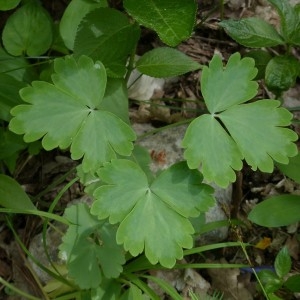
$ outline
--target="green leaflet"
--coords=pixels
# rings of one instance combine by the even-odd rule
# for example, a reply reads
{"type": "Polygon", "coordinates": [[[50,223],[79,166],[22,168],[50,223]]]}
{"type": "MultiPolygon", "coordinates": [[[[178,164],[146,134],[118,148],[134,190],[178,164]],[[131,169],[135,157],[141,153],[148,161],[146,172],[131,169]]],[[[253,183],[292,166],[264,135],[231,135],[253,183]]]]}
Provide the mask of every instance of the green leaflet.
{"type": "MultiPolygon", "coordinates": [[[[24,139],[28,143],[42,138],[42,145],[47,151],[57,147],[64,149],[71,146],[71,155],[73,159],[79,159],[83,157],[83,168],[84,172],[95,170],[105,162],[116,156],[115,152],[126,156],[130,155],[133,148],[132,142],[135,138],[134,132],[127,124],[114,114],[106,110],[102,110],[101,104],[104,98],[108,100],[106,96],[106,72],[101,62],[94,63],[91,59],[82,55],[77,61],[72,57],[60,58],[55,60],[54,65],[55,72],[52,76],[53,84],[39,81],[33,82],[32,86],[21,89],[21,96],[28,104],[16,106],[11,112],[14,117],[10,123],[10,129],[17,134],[25,134],[24,139]]],[[[114,95],[114,92],[110,91],[110,95],[114,95]]],[[[119,88],[115,91],[119,94],[119,88]]]]}
{"type": "Polygon", "coordinates": [[[139,23],[157,32],[162,41],[173,48],[183,41],[190,37],[194,26],[197,8],[195,0],[139,0],[140,1],[132,0],[124,0],[124,6],[127,12],[139,23]],[[180,19],[178,14],[180,11],[180,19]]]}
{"type": "Polygon", "coordinates": [[[292,116],[286,109],[279,107],[280,102],[273,100],[263,100],[248,104],[240,104],[251,99],[257,92],[257,83],[251,80],[256,76],[257,71],[251,58],[240,58],[240,54],[235,53],[230,58],[225,69],[223,67],[220,56],[214,56],[208,67],[203,68],[201,80],[201,88],[204,99],[210,113],[196,118],[187,129],[182,145],[186,149],[184,155],[190,168],[196,168],[202,165],[202,171],[205,178],[209,181],[214,181],[223,188],[235,180],[234,170],[240,170],[242,166],[242,159],[246,159],[247,163],[254,169],[259,169],[266,172],[273,172],[273,160],[282,163],[288,163],[288,158],[297,154],[297,148],[293,141],[297,141],[297,134],[291,130],[283,127],[290,124],[292,116]],[[219,119],[223,122],[228,134],[220,124],[219,119]]]}
{"type": "Polygon", "coordinates": [[[220,26],[224,28],[228,35],[238,42],[238,43],[247,47],[270,47],[279,45],[284,44],[284,40],[278,33],[274,27],[262,19],[254,17],[249,18],[245,18],[240,20],[226,20],[219,23],[220,26]]]}
{"type": "Polygon", "coordinates": [[[149,76],[163,78],[181,75],[185,73],[199,69],[201,65],[183,53],[175,49],[166,47],[160,47],[147,52],[137,61],[136,66],[140,72],[149,76]]]}
{"type": "Polygon", "coordinates": [[[92,214],[97,215],[100,220],[109,217],[110,224],[120,223],[117,233],[117,242],[124,245],[125,250],[136,256],[144,251],[146,256],[152,264],[159,262],[166,267],[173,267],[177,259],[182,258],[183,254],[182,248],[192,248],[192,238],[193,228],[188,218],[197,216],[200,212],[207,211],[209,207],[213,205],[212,188],[202,183],[202,175],[196,170],[189,170],[185,162],[177,163],[161,173],[153,182],[149,183],[146,175],[138,165],[128,160],[114,160],[110,163],[106,163],[98,172],[100,179],[107,183],[94,191],[95,201],[91,209],[92,214]]]}
{"type": "Polygon", "coordinates": [[[122,266],[125,262],[124,253],[122,247],[117,245],[115,239],[116,229],[109,224],[101,222],[90,214],[88,206],[83,203],[71,206],[65,210],[65,216],[71,224],[63,238],[63,242],[60,246],[60,256],[67,260],[69,274],[82,289],[97,288],[102,281],[103,275],[107,278],[114,278],[118,277],[122,270],[122,266]]]}

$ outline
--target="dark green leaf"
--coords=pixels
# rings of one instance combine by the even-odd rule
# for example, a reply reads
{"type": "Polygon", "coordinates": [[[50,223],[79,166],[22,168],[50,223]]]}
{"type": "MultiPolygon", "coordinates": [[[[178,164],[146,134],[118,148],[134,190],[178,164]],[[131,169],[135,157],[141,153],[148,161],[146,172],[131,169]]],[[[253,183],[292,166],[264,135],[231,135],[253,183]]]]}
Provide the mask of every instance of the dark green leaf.
{"type": "Polygon", "coordinates": [[[0,205],[6,208],[21,210],[36,210],[36,208],[33,204],[30,199],[27,195],[22,188],[19,183],[12,178],[8,176],[0,174],[0,205]]]}
{"type": "Polygon", "coordinates": [[[265,70],[268,63],[271,59],[272,57],[270,53],[266,51],[259,49],[257,50],[252,50],[246,53],[245,56],[246,57],[250,57],[254,59],[255,61],[255,66],[258,70],[258,74],[256,75],[255,80],[257,80],[265,78],[265,70]]]}
{"type": "Polygon", "coordinates": [[[275,227],[286,226],[296,222],[300,220],[300,215],[294,212],[300,212],[300,196],[296,195],[282,195],[269,198],[260,203],[253,208],[248,217],[251,221],[259,225],[267,227],[275,227]]]}
{"type": "MultiPolygon", "coordinates": [[[[291,258],[288,251],[287,247],[283,247],[279,252],[276,257],[274,265],[275,266],[275,270],[279,278],[284,278],[289,272],[290,271],[292,262],[291,263],[291,258]]],[[[299,196],[299,200],[300,202],[300,198],[299,196]]]]}
{"type": "Polygon", "coordinates": [[[4,46],[9,54],[17,56],[26,54],[29,56],[37,56],[43,54],[49,49],[52,42],[52,22],[46,10],[42,6],[35,2],[29,2],[21,7],[10,16],[5,25],[2,36],[4,46]]]}
{"type": "Polygon", "coordinates": [[[194,0],[138,0],[140,1],[132,0],[124,0],[124,7],[135,20],[144,26],[156,31],[163,42],[168,45],[174,47],[184,40],[190,37],[194,26],[197,7],[194,0]]]}
{"type": "Polygon", "coordinates": [[[14,8],[19,4],[21,0],[0,0],[0,10],[6,11],[7,10],[13,9],[14,8]]]}
{"type": "Polygon", "coordinates": [[[74,54],[77,57],[83,54],[87,55],[95,60],[100,60],[113,76],[123,77],[126,70],[125,67],[128,56],[134,50],[140,35],[140,29],[136,24],[132,24],[124,14],[116,10],[109,8],[98,8],[87,14],[79,26],[74,45],[74,54]]]}
{"type": "Polygon", "coordinates": [[[15,106],[22,103],[22,101],[19,95],[19,90],[26,86],[26,84],[22,82],[17,80],[9,75],[4,74],[0,74],[0,119],[7,121],[10,121],[11,117],[10,110],[15,106]]]}
{"type": "Polygon", "coordinates": [[[284,284],[287,288],[293,292],[298,293],[300,292],[300,274],[296,274],[298,275],[293,275],[288,278],[285,282],[284,284]]]}
{"type": "Polygon", "coordinates": [[[60,33],[63,40],[66,46],[72,51],[74,47],[74,42],[78,27],[83,18],[86,14],[94,9],[107,6],[107,0],[92,1],[88,2],[83,0],[72,0],[69,4],[65,10],[60,22],[60,33]]]}
{"type": "Polygon", "coordinates": [[[295,38],[296,36],[300,37],[299,31],[300,27],[300,20],[298,14],[291,5],[288,0],[268,0],[276,9],[280,17],[281,29],[282,34],[285,39],[287,43],[294,43],[295,38]]]}
{"type": "Polygon", "coordinates": [[[0,49],[0,73],[4,73],[13,77],[17,80],[20,81],[30,82],[34,79],[34,74],[31,67],[25,58],[20,57],[16,57],[9,55],[1,46],[0,49]]]}
{"type": "Polygon", "coordinates": [[[201,65],[183,53],[175,49],[166,47],[161,47],[149,51],[141,57],[138,61],[136,65],[137,68],[140,72],[149,76],[162,78],[163,77],[169,77],[181,75],[188,72],[196,70],[201,68],[201,65]]]}
{"type": "Polygon", "coordinates": [[[288,165],[287,163],[286,165],[277,163],[276,165],[284,174],[292,179],[298,183],[300,183],[300,171],[299,173],[300,167],[300,152],[295,156],[290,158],[288,165]]]}
{"type": "Polygon", "coordinates": [[[296,79],[298,75],[300,64],[298,60],[294,56],[288,55],[282,55],[274,57],[270,60],[266,68],[265,73],[265,81],[267,86],[271,91],[278,92],[287,90],[295,85],[296,79]]]}
{"type": "Polygon", "coordinates": [[[219,23],[220,26],[223,27],[230,37],[231,37],[239,43],[247,47],[270,47],[279,45],[284,44],[284,40],[282,38],[277,32],[273,26],[269,24],[265,21],[259,18],[253,17],[251,18],[246,18],[239,20],[226,20],[219,23]]]}

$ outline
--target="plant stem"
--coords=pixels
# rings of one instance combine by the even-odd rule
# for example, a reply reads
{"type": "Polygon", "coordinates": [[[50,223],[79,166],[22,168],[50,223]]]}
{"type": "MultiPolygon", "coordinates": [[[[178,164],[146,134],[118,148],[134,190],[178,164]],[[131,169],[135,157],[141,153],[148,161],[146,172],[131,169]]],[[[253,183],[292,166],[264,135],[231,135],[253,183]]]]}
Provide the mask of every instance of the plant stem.
{"type": "Polygon", "coordinates": [[[17,288],[13,285],[8,282],[1,277],[0,278],[0,283],[4,285],[8,288],[13,291],[17,294],[25,298],[25,299],[34,300],[40,300],[40,298],[38,298],[27,293],[17,288]]]}

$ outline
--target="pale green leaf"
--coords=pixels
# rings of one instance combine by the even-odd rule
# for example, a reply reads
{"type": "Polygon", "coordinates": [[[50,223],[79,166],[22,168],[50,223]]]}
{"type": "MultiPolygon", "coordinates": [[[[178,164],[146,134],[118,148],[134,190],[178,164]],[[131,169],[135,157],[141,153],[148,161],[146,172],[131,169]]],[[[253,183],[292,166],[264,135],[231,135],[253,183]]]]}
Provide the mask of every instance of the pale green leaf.
{"type": "Polygon", "coordinates": [[[297,134],[289,129],[281,127],[291,124],[292,114],[283,108],[279,108],[281,102],[274,100],[261,100],[256,102],[248,104],[244,104],[232,107],[220,114],[219,116],[240,150],[247,163],[251,166],[253,170],[259,169],[264,172],[272,172],[274,167],[273,160],[282,163],[288,163],[288,158],[297,154],[297,146],[291,142],[297,140],[297,134]]]}
{"type": "Polygon", "coordinates": [[[296,195],[280,195],[265,200],[254,207],[250,213],[248,217],[251,221],[259,225],[267,227],[275,227],[286,226],[294,223],[300,221],[300,215],[294,212],[300,212],[300,196],[296,195]]]}
{"type": "Polygon", "coordinates": [[[19,4],[21,0],[0,0],[0,10],[4,11],[9,10],[14,8],[19,4]]]}
{"type": "Polygon", "coordinates": [[[240,170],[242,167],[242,156],[238,148],[232,139],[213,116],[206,114],[194,120],[189,126],[185,134],[185,136],[182,142],[182,146],[186,148],[184,155],[190,168],[194,169],[201,165],[203,175],[208,182],[215,181],[219,186],[226,187],[231,182],[235,181],[236,176],[234,170],[240,170]]]}
{"type": "Polygon", "coordinates": [[[172,48],[164,47],[160,47],[147,52],[137,61],[136,66],[138,70],[142,73],[152,77],[160,77],[158,78],[177,76],[201,68],[201,65],[183,53],[178,50],[172,48]]]}
{"type": "Polygon", "coordinates": [[[83,18],[86,14],[94,9],[107,6],[107,0],[101,0],[100,3],[89,3],[83,0],[72,0],[69,4],[65,10],[63,15],[61,19],[59,27],[61,36],[66,46],[71,50],[73,50],[75,38],[79,25],[83,18]]]}
{"type": "Polygon", "coordinates": [[[242,103],[252,98],[257,94],[258,84],[253,80],[257,74],[257,70],[255,67],[255,61],[250,58],[245,58],[241,59],[240,53],[231,54],[225,69],[220,56],[215,55],[209,64],[209,67],[204,67],[202,72],[201,81],[201,91],[208,109],[210,113],[214,113],[222,111],[236,104],[242,103]]]}
{"type": "Polygon", "coordinates": [[[254,17],[249,18],[243,18],[239,20],[226,20],[219,23],[220,26],[224,28],[228,35],[238,42],[240,44],[247,47],[257,47],[255,48],[264,47],[270,47],[279,45],[284,43],[283,38],[279,35],[274,27],[262,19],[254,17]]]}
{"type": "Polygon", "coordinates": [[[24,141],[31,142],[42,138],[42,145],[47,151],[57,147],[64,149],[71,146],[71,155],[73,159],[79,159],[83,157],[83,171],[95,170],[105,162],[116,156],[115,152],[121,155],[130,155],[133,147],[132,142],[135,138],[133,130],[117,116],[110,112],[100,108],[106,90],[106,73],[103,65],[99,62],[94,63],[90,58],[82,55],[77,62],[73,57],[69,57],[56,59],[54,65],[55,73],[52,78],[54,84],[39,81],[33,82],[32,86],[21,90],[21,97],[29,104],[16,106],[11,113],[15,116],[10,123],[11,130],[18,134],[24,134],[24,141]]]}
{"type": "Polygon", "coordinates": [[[298,183],[300,183],[300,152],[294,157],[290,158],[289,163],[287,164],[283,164],[277,163],[276,166],[287,176],[294,180],[298,183]]]}
{"type": "Polygon", "coordinates": [[[108,8],[98,8],[87,14],[79,26],[74,45],[74,53],[76,57],[84,54],[95,60],[99,60],[103,63],[110,75],[121,77],[123,77],[126,70],[125,68],[128,56],[133,52],[140,35],[140,29],[136,24],[132,24],[128,18],[122,13],[114,9],[108,8]]]}
{"type": "Polygon", "coordinates": [[[139,0],[140,1],[132,0],[124,0],[124,6],[128,13],[138,22],[144,26],[152,29],[157,32],[161,40],[166,44],[173,47],[177,45],[191,36],[195,21],[196,12],[197,8],[195,0],[139,0]]]}
{"type": "Polygon", "coordinates": [[[201,211],[205,211],[215,203],[211,195],[213,191],[209,186],[201,184],[202,178],[201,174],[196,170],[190,171],[184,162],[176,164],[161,173],[153,182],[149,183],[146,175],[138,165],[128,160],[114,160],[110,163],[106,163],[99,171],[99,177],[107,184],[97,189],[93,195],[96,199],[90,211],[101,219],[109,218],[110,223],[120,223],[117,233],[117,242],[123,245],[134,257],[145,251],[146,256],[152,264],[159,262],[166,267],[173,267],[177,259],[182,258],[183,254],[182,248],[192,248],[192,238],[193,228],[188,218],[192,216],[197,216],[201,211]]]}
{"type": "Polygon", "coordinates": [[[283,127],[290,125],[292,116],[285,108],[279,108],[279,102],[274,100],[263,100],[250,104],[240,104],[251,99],[257,92],[257,83],[251,80],[256,76],[256,70],[253,59],[249,58],[240,59],[240,55],[235,52],[230,58],[225,69],[219,56],[214,56],[209,66],[203,69],[201,81],[201,88],[204,99],[210,113],[197,118],[189,125],[182,143],[185,150],[184,155],[190,168],[198,168],[201,164],[204,176],[209,182],[214,181],[223,188],[235,180],[234,170],[241,170],[244,157],[248,163],[254,170],[258,168],[263,171],[271,172],[273,168],[273,160],[283,163],[288,163],[288,158],[297,154],[297,147],[292,142],[297,140],[297,134],[291,130],[283,127]]]}
{"type": "Polygon", "coordinates": [[[52,41],[52,21],[46,10],[39,4],[35,2],[29,2],[18,9],[9,17],[4,27],[2,36],[3,44],[8,53],[15,56],[18,56],[26,54],[29,56],[37,56],[43,54],[50,48],[52,41]]]}
{"type": "Polygon", "coordinates": [[[275,259],[274,267],[275,267],[276,274],[281,278],[283,278],[290,272],[291,268],[291,264],[292,264],[290,255],[288,250],[286,246],[279,251],[275,259]]]}
{"type": "Polygon", "coordinates": [[[107,278],[113,278],[118,277],[122,270],[122,266],[125,262],[124,253],[122,247],[117,245],[115,239],[116,229],[109,224],[105,224],[90,214],[88,206],[84,202],[67,208],[65,212],[65,217],[71,224],[63,238],[63,242],[60,247],[60,256],[67,260],[69,274],[82,289],[94,288],[98,287],[102,279],[103,275],[107,278]]]}
{"type": "Polygon", "coordinates": [[[6,208],[12,209],[23,210],[36,210],[36,208],[28,196],[17,181],[10,177],[2,174],[0,174],[0,205],[6,208]]]}

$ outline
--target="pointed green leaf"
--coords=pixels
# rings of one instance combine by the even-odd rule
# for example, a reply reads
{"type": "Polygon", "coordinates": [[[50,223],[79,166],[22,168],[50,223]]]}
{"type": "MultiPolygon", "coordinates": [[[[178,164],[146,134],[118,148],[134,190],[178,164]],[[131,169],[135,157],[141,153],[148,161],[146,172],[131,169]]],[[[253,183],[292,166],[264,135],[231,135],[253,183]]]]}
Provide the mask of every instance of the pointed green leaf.
{"type": "Polygon", "coordinates": [[[291,276],[285,281],[284,286],[288,288],[291,291],[300,293],[300,274],[296,274],[291,276]]]}
{"type": "Polygon", "coordinates": [[[2,38],[4,46],[8,53],[15,56],[18,56],[26,54],[29,56],[37,56],[43,54],[48,50],[52,42],[52,22],[50,17],[45,9],[41,5],[36,2],[29,2],[21,7],[12,14],[7,21],[3,30],[2,38]]]}
{"type": "Polygon", "coordinates": [[[276,257],[274,265],[276,273],[281,278],[283,278],[290,272],[292,263],[291,260],[287,247],[283,247],[279,252],[276,257]]]}
{"type": "Polygon", "coordinates": [[[268,270],[263,270],[258,273],[258,276],[265,290],[268,294],[277,291],[282,286],[282,282],[280,278],[272,271],[268,270]]]}
{"type": "Polygon", "coordinates": [[[204,100],[211,115],[203,115],[194,120],[189,126],[181,145],[186,148],[184,155],[190,168],[197,168],[202,165],[204,177],[209,181],[214,181],[223,188],[235,179],[234,170],[240,170],[242,166],[242,161],[244,157],[253,169],[257,168],[270,173],[273,169],[273,159],[282,163],[288,163],[288,158],[297,154],[297,147],[292,142],[297,140],[297,134],[291,130],[282,127],[290,124],[292,116],[285,108],[278,108],[280,102],[273,100],[263,100],[250,104],[240,104],[254,97],[257,91],[257,83],[251,80],[256,76],[256,70],[253,59],[249,58],[240,59],[240,55],[236,52],[230,58],[225,69],[219,56],[214,56],[208,68],[204,67],[201,80],[201,87],[204,100]],[[225,129],[219,124],[218,119],[220,119],[225,129]]]}
{"type": "Polygon", "coordinates": [[[296,36],[300,37],[299,36],[300,22],[299,17],[297,12],[292,6],[288,0],[268,0],[276,9],[280,17],[281,31],[281,32],[285,39],[287,43],[293,43],[296,36]]]}
{"type": "Polygon", "coordinates": [[[240,44],[247,47],[257,47],[255,48],[264,47],[270,47],[279,45],[284,44],[283,38],[279,35],[274,27],[262,19],[254,17],[249,18],[245,18],[238,20],[226,20],[219,23],[220,26],[224,28],[228,35],[238,42],[240,44]]]}
{"type": "Polygon", "coordinates": [[[100,60],[108,70],[109,74],[115,77],[123,77],[127,68],[125,68],[128,56],[133,52],[140,35],[140,29],[136,24],[132,24],[128,18],[122,13],[114,9],[108,8],[98,8],[87,14],[79,26],[74,45],[74,53],[76,57],[84,54],[95,60],[100,60]]]}
{"type": "Polygon", "coordinates": [[[279,108],[281,102],[274,100],[262,100],[253,103],[240,105],[232,107],[220,114],[219,116],[222,121],[235,141],[247,163],[251,166],[253,170],[259,169],[264,172],[272,172],[274,167],[273,160],[282,163],[288,163],[288,157],[293,156],[297,153],[297,146],[291,141],[297,141],[297,134],[289,129],[281,127],[291,124],[292,114],[283,108],[279,108]]]}
{"type": "Polygon", "coordinates": [[[99,286],[103,275],[107,278],[114,278],[118,277],[122,270],[122,266],[125,262],[125,259],[122,247],[117,245],[115,239],[116,229],[109,224],[104,224],[90,214],[88,206],[84,202],[67,208],[64,215],[71,224],[63,238],[63,242],[60,247],[60,256],[67,259],[69,274],[82,289],[95,288],[99,286]]]}
{"type": "Polygon", "coordinates": [[[0,0],[0,10],[6,11],[7,10],[13,9],[14,8],[19,4],[21,0],[0,0]]]}
{"type": "Polygon", "coordinates": [[[103,7],[107,6],[107,0],[101,0],[100,3],[89,3],[83,0],[72,0],[69,4],[65,10],[63,15],[61,19],[59,27],[61,36],[66,46],[71,50],[73,50],[75,37],[80,23],[85,15],[89,12],[96,8],[103,7]]]}
{"type": "Polygon", "coordinates": [[[300,211],[300,196],[296,195],[282,195],[269,198],[260,203],[253,208],[248,217],[251,221],[259,225],[267,227],[275,227],[286,226],[296,222],[300,220],[300,215],[296,213],[300,211]]]}
{"type": "Polygon", "coordinates": [[[214,113],[222,111],[232,106],[233,105],[241,103],[251,99],[257,94],[258,84],[253,80],[257,73],[254,60],[250,58],[241,58],[239,53],[234,53],[229,59],[225,69],[220,56],[215,55],[209,64],[209,67],[204,67],[202,72],[201,81],[201,91],[205,100],[205,102],[210,113],[214,113]]]}
{"type": "Polygon", "coordinates": [[[201,65],[183,53],[175,49],[166,47],[160,47],[147,52],[139,59],[136,65],[137,68],[140,72],[149,76],[162,78],[165,77],[169,77],[181,75],[185,73],[199,69],[201,65]]]}
{"type": "Polygon", "coordinates": [[[128,13],[138,22],[144,26],[152,29],[157,32],[161,40],[166,44],[173,47],[176,46],[184,40],[190,37],[194,26],[197,7],[194,0],[138,0],[140,1],[132,0],[124,0],[124,6],[128,13]]]}
{"type": "Polygon", "coordinates": [[[209,186],[201,184],[202,177],[197,170],[190,171],[184,162],[176,164],[161,173],[152,183],[148,182],[146,175],[138,165],[128,160],[114,160],[110,163],[106,163],[99,171],[99,176],[107,185],[102,186],[95,191],[94,195],[96,199],[90,211],[101,219],[109,218],[110,223],[120,223],[117,233],[117,242],[124,245],[125,250],[136,256],[144,250],[147,257],[152,264],[159,262],[166,267],[173,267],[177,259],[183,258],[182,247],[187,248],[192,247],[192,238],[193,228],[187,217],[198,215],[201,211],[205,211],[215,203],[211,195],[213,191],[209,186]]]}
{"type": "Polygon", "coordinates": [[[285,91],[294,86],[296,82],[296,79],[298,75],[300,67],[300,63],[294,56],[288,55],[282,55],[274,57],[270,60],[266,68],[265,75],[265,81],[268,88],[272,91],[276,92],[280,92],[285,91]]]}
{"type": "Polygon", "coordinates": [[[19,183],[12,178],[8,176],[1,174],[0,175],[0,205],[6,208],[21,210],[36,210],[36,208],[33,204],[30,199],[19,184],[19,183]]]}
{"type": "Polygon", "coordinates": [[[83,56],[77,61],[72,57],[60,58],[55,60],[54,68],[56,73],[52,76],[53,84],[37,81],[32,83],[32,87],[27,87],[21,90],[21,97],[30,104],[16,106],[11,113],[15,116],[10,123],[11,130],[18,134],[25,134],[24,141],[29,142],[43,138],[42,145],[47,151],[57,147],[64,149],[71,146],[71,155],[74,160],[83,157],[83,171],[95,170],[105,162],[115,157],[115,151],[121,155],[130,155],[133,147],[131,142],[136,138],[132,129],[118,117],[108,111],[100,110],[106,86],[106,73],[103,65],[99,62],[94,63],[90,58],[83,56]]]}
{"type": "Polygon", "coordinates": [[[226,132],[215,118],[210,115],[202,115],[193,121],[189,126],[185,134],[185,136],[182,142],[182,147],[187,148],[185,151],[184,156],[187,160],[189,167],[193,169],[197,168],[201,164],[202,168],[202,172],[205,178],[208,182],[215,181],[219,186],[226,187],[231,182],[235,181],[236,176],[234,170],[240,170],[242,167],[242,155],[232,139],[226,132]]]}

